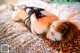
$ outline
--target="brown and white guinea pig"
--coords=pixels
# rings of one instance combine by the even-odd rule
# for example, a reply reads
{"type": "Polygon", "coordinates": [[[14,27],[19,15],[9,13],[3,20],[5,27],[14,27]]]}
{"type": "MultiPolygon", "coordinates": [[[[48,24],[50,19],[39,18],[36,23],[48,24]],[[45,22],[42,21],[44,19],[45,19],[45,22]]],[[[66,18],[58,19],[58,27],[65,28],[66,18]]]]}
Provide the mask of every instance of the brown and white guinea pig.
{"type": "Polygon", "coordinates": [[[79,30],[77,26],[73,23],[69,21],[56,21],[54,22],[53,22],[51,26],[49,31],[48,32],[46,37],[49,39],[53,40],[54,41],[60,41],[65,42],[69,40],[71,40],[75,37],[79,35],[77,34],[79,30]]]}

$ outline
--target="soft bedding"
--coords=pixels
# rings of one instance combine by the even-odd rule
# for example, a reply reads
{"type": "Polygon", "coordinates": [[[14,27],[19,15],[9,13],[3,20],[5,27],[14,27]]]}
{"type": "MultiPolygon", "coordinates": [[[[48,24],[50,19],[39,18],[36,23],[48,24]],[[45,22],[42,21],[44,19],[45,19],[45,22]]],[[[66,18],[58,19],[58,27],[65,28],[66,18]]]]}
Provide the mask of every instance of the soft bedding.
{"type": "Polygon", "coordinates": [[[80,20],[79,22],[80,18],[80,6],[79,8],[80,4],[79,3],[77,4],[53,4],[55,3],[52,4],[46,3],[42,1],[38,0],[40,1],[34,0],[35,1],[29,0],[24,2],[23,2],[13,5],[16,6],[24,4],[27,4],[25,5],[29,6],[33,7],[31,6],[35,7],[42,8],[51,13],[57,16],[60,20],[67,19],[71,19],[76,20],[74,19],[78,20],[73,22],[77,22],[78,25],[80,25],[80,20]]]}
{"type": "Polygon", "coordinates": [[[80,4],[79,3],[77,4],[57,4],[59,3],[55,4],[54,3],[52,4],[46,3],[42,1],[38,0],[40,1],[34,0],[35,1],[29,0],[27,1],[25,1],[14,5],[14,6],[18,6],[24,4],[27,6],[29,6],[33,7],[31,6],[35,7],[42,8],[48,11],[49,12],[54,14],[59,17],[60,20],[74,17],[79,15],[80,13],[80,6],[79,8],[80,4]]]}

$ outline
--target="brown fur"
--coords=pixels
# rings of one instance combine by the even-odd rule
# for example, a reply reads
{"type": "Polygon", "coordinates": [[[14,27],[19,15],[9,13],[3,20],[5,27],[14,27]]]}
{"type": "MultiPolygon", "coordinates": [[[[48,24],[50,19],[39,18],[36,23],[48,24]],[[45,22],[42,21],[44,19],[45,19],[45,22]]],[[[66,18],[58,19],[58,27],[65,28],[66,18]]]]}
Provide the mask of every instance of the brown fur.
{"type": "Polygon", "coordinates": [[[43,17],[38,19],[38,21],[43,23],[44,24],[48,27],[50,27],[50,26],[54,20],[55,21],[59,20],[59,18],[55,15],[53,16],[49,16],[43,17]]]}
{"type": "Polygon", "coordinates": [[[60,32],[61,33],[63,32],[61,31],[66,31],[70,25],[71,27],[67,33],[63,36],[62,37],[62,41],[64,42],[68,40],[72,40],[74,37],[78,36],[77,31],[78,33],[78,29],[76,25],[68,21],[64,21],[66,22],[62,22],[56,27],[56,31],[60,32]]]}

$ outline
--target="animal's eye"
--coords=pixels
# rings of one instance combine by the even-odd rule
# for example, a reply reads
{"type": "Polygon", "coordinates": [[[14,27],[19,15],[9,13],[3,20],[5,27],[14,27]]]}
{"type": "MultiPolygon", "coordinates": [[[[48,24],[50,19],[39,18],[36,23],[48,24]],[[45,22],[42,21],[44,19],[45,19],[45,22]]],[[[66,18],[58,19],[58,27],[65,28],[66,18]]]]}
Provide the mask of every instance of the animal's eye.
{"type": "Polygon", "coordinates": [[[53,32],[51,32],[51,35],[54,36],[56,34],[53,32]]]}

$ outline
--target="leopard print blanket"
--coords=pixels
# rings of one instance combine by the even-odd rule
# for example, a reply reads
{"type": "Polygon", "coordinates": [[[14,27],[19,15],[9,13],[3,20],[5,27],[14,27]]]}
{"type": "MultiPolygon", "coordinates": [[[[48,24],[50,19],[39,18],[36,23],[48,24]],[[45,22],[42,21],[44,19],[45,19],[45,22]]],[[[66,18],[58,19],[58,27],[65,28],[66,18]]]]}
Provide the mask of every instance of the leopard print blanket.
{"type": "Polygon", "coordinates": [[[44,36],[41,36],[41,37],[44,41],[47,45],[48,43],[48,46],[53,48],[54,49],[58,50],[59,52],[62,51],[62,53],[80,53],[80,30],[78,33],[79,35],[74,37],[72,40],[73,41],[67,41],[63,43],[61,42],[53,42],[53,41],[48,39],[44,36]],[[44,39],[44,37],[45,37],[45,38],[44,39]]]}

